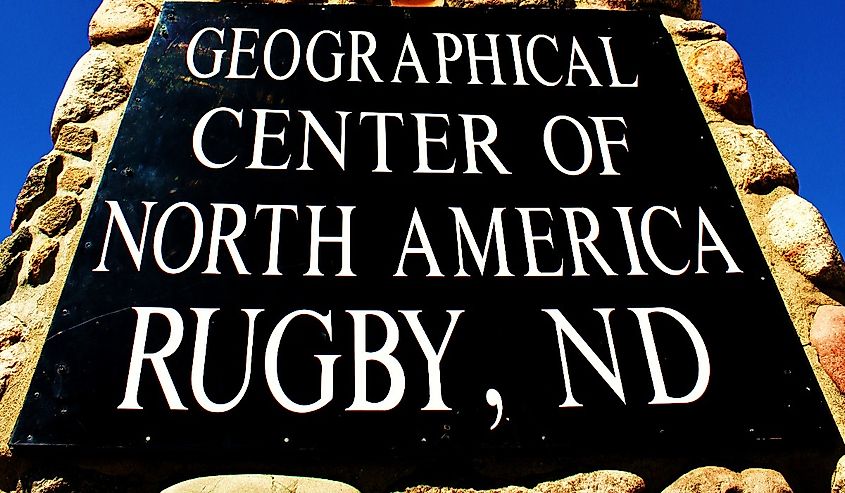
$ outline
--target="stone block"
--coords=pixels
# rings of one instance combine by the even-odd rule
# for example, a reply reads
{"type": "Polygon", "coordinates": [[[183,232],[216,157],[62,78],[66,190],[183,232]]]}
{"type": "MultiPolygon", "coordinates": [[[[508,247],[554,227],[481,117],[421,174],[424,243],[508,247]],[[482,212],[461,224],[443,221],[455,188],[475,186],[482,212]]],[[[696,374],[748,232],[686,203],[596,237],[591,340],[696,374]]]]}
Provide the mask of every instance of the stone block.
{"type": "Polygon", "coordinates": [[[54,112],[51,127],[51,134],[55,143],[62,128],[67,123],[87,121],[119,105],[127,98],[131,88],[130,83],[125,79],[120,66],[108,51],[93,49],[82,56],[73,69],[60,96],[54,112]]]}
{"type": "Polygon", "coordinates": [[[702,103],[729,119],[738,122],[751,123],[753,119],[751,101],[747,86],[747,82],[743,64],[739,56],[732,46],[725,41],[715,41],[703,45],[695,51],[687,62],[687,71],[692,87],[702,103]]]}
{"type": "Polygon", "coordinates": [[[562,480],[538,484],[533,490],[539,493],[638,493],[645,490],[645,481],[638,476],[628,472],[609,470],[602,470],[594,472],[579,474],[562,480]]]}
{"type": "Polygon", "coordinates": [[[817,351],[820,365],[830,377],[840,392],[845,392],[845,307],[828,305],[819,307],[814,317],[810,333],[810,342],[817,351]]]}
{"type": "Polygon", "coordinates": [[[23,221],[31,217],[34,211],[56,193],[56,178],[62,168],[62,158],[60,154],[51,153],[41,159],[30,171],[17,198],[10,228],[14,232],[23,221]]]}
{"type": "Polygon", "coordinates": [[[74,197],[66,195],[61,195],[52,198],[40,210],[37,223],[38,228],[47,235],[51,237],[66,233],[73,227],[80,218],[81,208],[79,201],[74,197]]]}
{"type": "Polygon", "coordinates": [[[55,149],[85,157],[90,155],[97,138],[96,132],[93,128],[73,123],[68,123],[63,126],[59,132],[59,135],[55,144],[55,149]]]}
{"type": "Polygon", "coordinates": [[[711,124],[711,130],[733,183],[741,191],[766,195],[779,186],[785,187],[797,193],[799,186],[796,171],[770,140],[765,132],[750,126],[728,123],[711,124]]]}
{"type": "Polygon", "coordinates": [[[742,493],[742,482],[740,474],[725,468],[712,466],[708,466],[695,469],[687,473],[682,476],[663,491],[663,493],[742,493]]]}
{"type": "Polygon", "coordinates": [[[146,38],[151,33],[160,10],[147,0],[104,0],[91,19],[89,26],[89,39],[92,45],[103,42],[113,43],[130,40],[146,38]]]}
{"type": "Polygon", "coordinates": [[[55,270],[55,262],[57,254],[59,250],[59,243],[54,241],[48,241],[37,250],[31,257],[29,271],[27,278],[27,282],[33,285],[38,285],[47,282],[52,276],[55,270]]]}
{"type": "Polygon", "coordinates": [[[83,189],[87,189],[91,186],[93,178],[90,168],[74,166],[70,166],[60,175],[58,184],[61,189],[78,194],[82,193],[83,189]]]}
{"type": "Polygon", "coordinates": [[[799,272],[814,282],[834,287],[845,286],[845,264],[825,222],[818,210],[806,200],[796,195],[788,195],[781,198],[774,203],[767,215],[769,235],[777,251],[799,272]]]}

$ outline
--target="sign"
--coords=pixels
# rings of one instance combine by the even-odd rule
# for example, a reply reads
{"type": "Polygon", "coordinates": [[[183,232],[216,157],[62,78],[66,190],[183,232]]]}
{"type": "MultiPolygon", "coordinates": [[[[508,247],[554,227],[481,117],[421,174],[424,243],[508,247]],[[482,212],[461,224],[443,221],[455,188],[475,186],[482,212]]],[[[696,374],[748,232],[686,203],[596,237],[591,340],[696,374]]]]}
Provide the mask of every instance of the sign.
{"type": "MultiPolygon", "coordinates": [[[[838,434],[669,38],[656,15],[611,12],[356,8],[170,3],[163,10],[121,126],[12,441],[17,449],[70,446],[79,450],[188,451],[290,463],[310,456],[388,464],[413,458],[447,465],[494,457],[536,457],[565,470],[567,457],[597,462],[610,452],[630,459],[733,456],[745,461],[797,452],[821,457],[790,472],[812,478],[832,469],[838,434]]],[[[486,474],[515,480],[537,474],[512,469],[486,474]]]]}

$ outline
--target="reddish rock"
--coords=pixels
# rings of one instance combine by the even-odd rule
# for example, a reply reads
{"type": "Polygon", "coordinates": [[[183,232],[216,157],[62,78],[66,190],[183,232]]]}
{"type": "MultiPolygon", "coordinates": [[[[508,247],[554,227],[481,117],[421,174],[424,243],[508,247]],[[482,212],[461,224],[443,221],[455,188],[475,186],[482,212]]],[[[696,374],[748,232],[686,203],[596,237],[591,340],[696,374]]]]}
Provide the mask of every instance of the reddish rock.
{"type": "Polygon", "coordinates": [[[43,284],[51,278],[55,270],[55,262],[57,254],[59,250],[59,243],[54,241],[50,241],[45,244],[37,251],[33,255],[30,261],[30,267],[27,282],[33,285],[43,284]]]}
{"type": "Polygon", "coordinates": [[[750,123],[753,119],[750,96],[748,92],[746,76],[742,62],[738,54],[730,44],[724,41],[715,41],[704,45],[693,53],[688,62],[688,71],[691,85],[702,102],[709,107],[731,120],[750,123]]]}
{"type": "Polygon", "coordinates": [[[65,233],[76,224],[80,216],[81,208],[78,200],[71,196],[65,195],[60,195],[53,198],[49,201],[41,208],[37,224],[38,228],[50,237],[65,233]]]}
{"type": "Polygon", "coordinates": [[[102,42],[114,42],[146,38],[152,31],[159,12],[148,0],[105,0],[96,11],[89,25],[89,39],[92,45],[102,42]]]}
{"type": "Polygon", "coordinates": [[[49,154],[41,159],[30,171],[17,198],[10,228],[15,232],[22,222],[31,217],[33,212],[55,194],[56,188],[56,178],[62,168],[62,159],[60,154],[49,154]]]}
{"type": "Polygon", "coordinates": [[[64,190],[78,194],[82,193],[83,189],[87,189],[91,186],[93,177],[89,168],[73,166],[75,167],[68,167],[62,174],[59,179],[59,187],[64,190]]]}
{"type": "Polygon", "coordinates": [[[810,342],[818,353],[820,364],[836,385],[840,392],[845,392],[845,307],[839,306],[821,306],[816,312],[810,332],[810,342]]]}
{"type": "Polygon", "coordinates": [[[81,156],[89,156],[93,148],[93,145],[97,138],[96,131],[92,128],[78,124],[68,123],[61,128],[55,147],[58,150],[75,154],[81,156]]]}
{"type": "Polygon", "coordinates": [[[728,469],[720,467],[708,466],[696,469],[682,476],[663,491],[663,493],[742,493],[742,481],[739,474],[728,469]]]}

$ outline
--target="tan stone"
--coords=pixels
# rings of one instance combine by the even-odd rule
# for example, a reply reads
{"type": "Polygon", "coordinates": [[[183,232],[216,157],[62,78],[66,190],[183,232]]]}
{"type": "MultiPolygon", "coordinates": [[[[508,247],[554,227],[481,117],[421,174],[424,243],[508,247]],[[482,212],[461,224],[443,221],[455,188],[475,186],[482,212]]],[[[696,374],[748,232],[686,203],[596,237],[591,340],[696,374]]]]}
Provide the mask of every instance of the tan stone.
{"type": "Polygon", "coordinates": [[[810,333],[810,341],[818,354],[819,362],[824,370],[835,384],[840,392],[845,392],[845,307],[839,306],[821,306],[816,313],[810,333]]]}
{"type": "Polygon", "coordinates": [[[79,219],[81,211],[80,204],[76,198],[66,195],[60,195],[53,198],[42,207],[39,213],[37,225],[40,230],[51,237],[67,232],[79,219]]]}
{"type": "Polygon", "coordinates": [[[781,473],[768,469],[751,468],[753,469],[747,469],[741,472],[742,488],[742,493],[793,493],[793,491],[781,473]]]}
{"type": "Polygon", "coordinates": [[[59,243],[54,241],[48,241],[39,248],[32,256],[30,260],[30,266],[27,278],[27,282],[33,285],[38,285],[48,281],[55,271],[55,262],[57,254],[59,250],[59,243]]]}
{"type": "Polygon", "coordinates": [[[73,123],[68,123],[61,128],[55,147],[58,150],[75,154],[81,156],[86,156],[90,155],[97,137],[96,132],[93,128],[73,123]]]}
{"type": "Polygon", "coordinates": [[[838,462],[831,481],[831,493],[845,493],[845,456],[843,456],[838,462]]]}
{"type": "Polygon", "coordinates": [[[713,41],[702,46],[693,53],[687,62],[687,72],[689,76],[691,85],[702,103],[731,120],[750,123],[753,119],[751,105],[751,101],[747,88],[747,82],[743,65],[739,56],[732,46],[725,41],[713,41]]]}
{"type": "Polygon", "coordinates": [[[832,286],[845,286],[845,264],[825,222],[818,210],[811,203],[796,195],[788,195],[781,198],[773,204],[767,216],[770,239],[778,252],[799,272],[812,281],[832,286]]]}
{"type": "Polygon", "coordinates": [[[0,243],[0,302],[7,300],[16,287],[18,274],[22,265],[27,250],[31,245],[33,237],[28,228],[20,228],[7,238],[0,243]]]}
{"type": "Polygon", "coordinates": [[[685,39],[690,40],[712,39],[725,40],[727,35],[723,28],[712,22],[700,20],[687,20],[674,24],[673,33],[685,39]]]}
{"type": "Polygon", "coordinates": [[[0,397],[5,394],[8,387],[8,382],[18,370],[21,362],[25,355],[21,344],[14,344],[5,349],[0,352],[0,397]]]}
{"type": "Polygon", "coordinates": [[[534,490],[539,493],[637,493],[645,490],[645,481],[638,476],[628,472],[608,470],[602,470],[588,473],[580,474],[558,481],[542,483],[536,486],[534,490]]]}
{"type": "Polygon", "coordinates": [[[762,194],[767,194],[781,185],[795,192],[798,192],[798,177],[795,170],[770,140],[765,132],[753,127],[725,122],[712,124],[710,128],[734,184],[740,191],[762,194]]]}
{"type": "Polygon", "coordinates": [[[191,479],[165,489],[161,493],[228,493],[232,492],[247,493],[286,492],[305,493],[358,493],[357,489],[343,483],[323,479],[270,475],[256,475],[243,475],[215,476],[191,479]]]}
{"type": "Polygon", "coordinates": [[[108,51],[92,49],[79,60],[72,71],[55,108],[51,126],[51,136],[56,140],[62,127],[68,122],[84,122],[120,105],[127,97],[131,88],[114,57],[108,51]]]}
{"type": "Polygon", "coordinates": [[[688,19],[696,19],[701,17],[701,4],[700,0],[574,0],[575,8],[607,9],[614,10],[643,10],[660,12],[665,14],[674,15],[688,19]]]}
{"type": "Polygon", "coordinates": [[[88,189],[92,183],[93,177],[90,169],[85,167],[71,166],[64,170],[59,179],[59,187],[64,190],[78,194],[82,193],[83,189],[88,189]]]}
{"type": "Polygon", "coordinates": [[[147,37],[151,33],[160,10],[147,0],[104,0],[93,16],[89,25],[89,39],[92,45],[102,42],[116,43],[115,42],[147,37]]]}
{"type": "Polygon", "coordinates": [[[60,154],[52,153],[43,157],[30,171],[17,198],[10,227],[12,231],[16,230],[24,220],[30,218],[33,212],[56,193],[56,178],[62,168],[62,158],[60,154]]]}
{"type": "Polygon", "coordinates": [[[711,466],[696,469],[682,476],[663,491],[663,493],[741,493],[742,489],[742,483],[740,475],[726,468],[711,466]]]}
{"type": "Polygon", "coordinates": [[[510,486],[488,490],[478,490],[470,488],[435,487],[435,486],[414,486],[416,487],[406,488],[403,493],[536,493],[535,490],[516,486],[510,486]]]}
{"type": "Polygon", "coordinates": [[[23,337],[23,332],[22,325],[18,319],[5,319],[0,321],[0,351],[2,351],[21,341],[23,337]]]}

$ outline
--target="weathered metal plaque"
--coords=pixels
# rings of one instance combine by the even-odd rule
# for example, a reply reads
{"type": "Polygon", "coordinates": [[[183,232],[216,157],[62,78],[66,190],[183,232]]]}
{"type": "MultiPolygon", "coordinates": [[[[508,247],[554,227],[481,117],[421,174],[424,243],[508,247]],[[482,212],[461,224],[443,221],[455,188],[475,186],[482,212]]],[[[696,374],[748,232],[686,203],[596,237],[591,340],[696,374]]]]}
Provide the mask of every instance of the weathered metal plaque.
{"type": "Polygon", "coordinates": [[[17,450],[70,447],[83,451],[124,449],[133,454],[185,451],[192,460],[224,454],[230,464],[317,462],[427,465],[413,479],[431,483],[441,477],[518,481],[550,479],[578,464],[613,466],[663,458],[665,464],[779,467],[795,485],[814,485],[832,469],[841,441],[669,38],[656,15],[584,11],[345,8],[266,5],[169,3],[163,10],[112,151],[13,439],[17,450]],[[532,467],[490,467],[491,461],[530,461],[532,467]]]}

